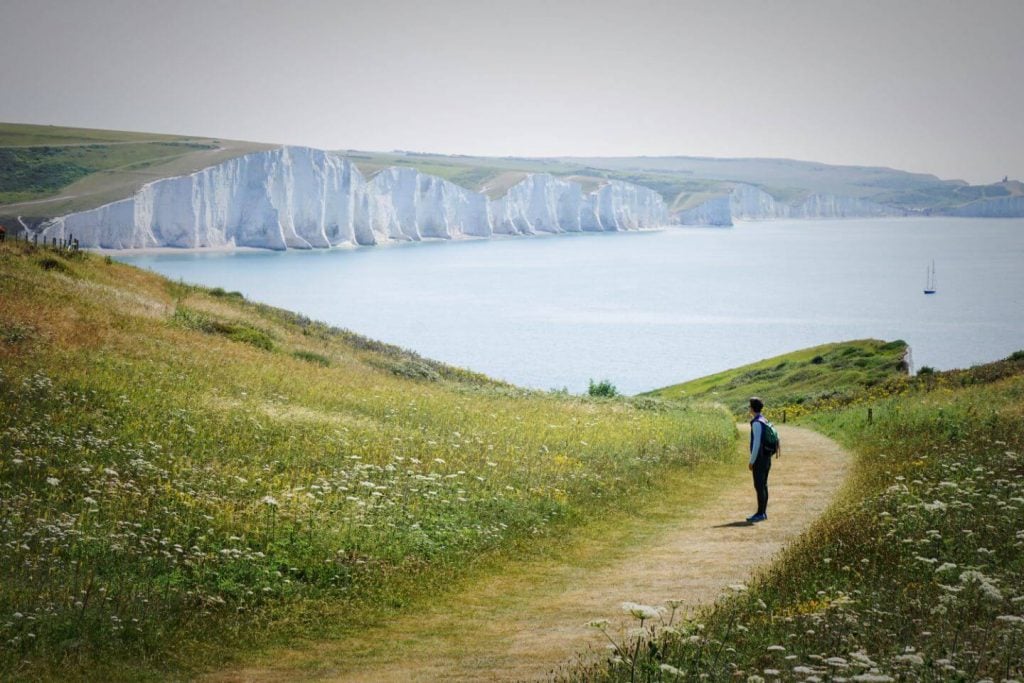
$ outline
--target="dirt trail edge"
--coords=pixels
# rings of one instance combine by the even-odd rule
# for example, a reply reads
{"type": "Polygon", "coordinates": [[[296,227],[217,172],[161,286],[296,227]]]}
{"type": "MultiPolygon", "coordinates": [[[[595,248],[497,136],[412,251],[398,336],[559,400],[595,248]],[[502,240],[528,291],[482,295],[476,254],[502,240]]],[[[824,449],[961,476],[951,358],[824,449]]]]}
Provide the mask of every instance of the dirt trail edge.
{"type": "Polygon", "coordinates": [[[624,600],[660,606],[667,599],[682,599],[691,607],[713,602],[728,585],[745,582],[826,509],[847,473],[851,458],[838,444],[815,432],[791,426],[779,427],[783,450],[771,469],[769,521],[751,526],[741,522],[757,505],[745,461],[747,425],[742,425],[737,455],[726,464],[704,466],[705,472],[689,472],[691,480],[681,477],[672,495],[650,503],[655,512],[637,519],[626,529],[585,540],[564,556],[511,563],[505,573],[476,580],[431,608],[405,616],[356,638],[321,643],[305,648],[272,653],[262,665],[215,674],[208,681],[448,681],[543,680],[575,660],[605,656],[607,641],[586,622],[596,619],[610,619],[613,631],[629,622],[619,607],[624,600]]]}

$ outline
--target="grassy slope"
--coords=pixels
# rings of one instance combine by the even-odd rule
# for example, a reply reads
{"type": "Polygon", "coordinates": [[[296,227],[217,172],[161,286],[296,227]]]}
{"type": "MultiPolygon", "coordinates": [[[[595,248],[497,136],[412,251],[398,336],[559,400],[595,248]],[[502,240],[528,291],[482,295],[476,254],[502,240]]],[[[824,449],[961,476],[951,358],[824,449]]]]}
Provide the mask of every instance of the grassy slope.
{"type": "MultiPolygon", "coordinates": [[[[745,591],[723,601],[696,619],[661,631],[655,646],[641,650],[632,674],[629,661],[577,672],[572,678],[589,680],[676,680],[662,666],[678,670],[680,680],[700,674],[707,681],[746,680],[748,675],[789,680],[830,680],[833,676],[866,681],[923,680],[1020,680],[1024,669],[1024,515],[1024,351],[1007,360],[967,370],[926,375],[894,383],[885,397],[867,390],[843,407],[827,403],[804,420],[847,445],[858,454],[855,472],[838,504],[745,591]]],[[[781,459],[778,466],[799,466],[781,459]]]]}
{"type": "Polygon", "coordinates": [[[187,287],[89,253],[70,257],[9,242],[0,246],[0,608],[0,678],[65,676],[95,679],[179,676],[221,662],[231,654],[300,636],[340,635],[386,618],[474,573],[499,566],[503,557],[527,555],[587,523],[600,521],[698,461],[721,457],[732,448],[735,431],[731,416],[715,407],[670,407],[653,399],[601,400],[524,391],[216,290],[187,287]]]}
{"type": "Polygon", "coordinates": [[[903,341],[886,342],[870,339],[822,345],[778,356],[716,374],[649,392],[643,395],[667,399],[699,399],[720,401],[737,415],[746,415],[749,396],[762,397],[771,414],[778,416],[781,410],[827,398],[839,397],[905,374],[908,370],[904,358],[907,347],[903,341]]]}
{"type": "Polygon", "coordinates": [[[19,124],[0,123],[0,216],[12,217],[19,215],[30,217],[51,216],[87,209],[129,196],[143,184],[159,178],[185,174],[251,152],[275,147],[265,144],[207,138],[19,124]]]}
{"type": "MultiPolygon", "coordinates": [[[[959,181],[943,181],[932,175],[910,173],[882,167],[844,166],[785,159],[749,159],[740,158],[724,159],[681,156],[677,157],[589,158],[587,162],[600,168],[643,173],[666,173],[686,177],[716,181],[745,183],[761,187],[783,201],[800,201],[812,192],[864,198],[878,198],[884,196],[886,201],[902,204],[915,193],[930,193],[941,196],[964,184],[959,181]]],[[[567,162],[582,161],[578,158],[570,157],[562,159],[567,162]]]]}
{"type": "MultiPolygon", "coordinates": [[[[447,179],[465,187],[497,198],[527,173],[546,172],[578,181],[591,190],[612,179],[636,183],[659,191],[673,212],[689,208],[712,197],[726,194],[738,182],[760,186],[781,201],[799,202],[813,192],[861,197],[914,210],[949,208],[979,199],[1021,194],[1020,182],[977,186],[883,168],[840,166],[780,159],[714,159],[687,157],[576,157],[554,158],[488,157],[418,153],[343,151],[368,176],[388,166],[412,167],[447,179]]],[[[0,123],[0,218],[9,223],[16,215],[39,218],[82,210],[128,196],[143,184],[158,178],[184,174],[250,152],[274,147],[266,144],[192,137],[0,123]],[[40,160],[43,146],[52,151],[40,160]]]]}
{"type": "Polygon", "coordinates": [[[344,151],[344,155],[351,159],[364,173],[370,174],[389,166],[405,166],[445,178],[468,189],[483,192],[492,198],[503,196],[510,186],[529,173],[548,173],[581,184],[587,192],[592,191],[611,180],[618,180],[642,185],[658,192],[673,211],[689,208],[713,196],[724,194],[732,189],[733,183],[716,179],[706,179],[668,170],[634,168],[628,165],[604,164],[606,160],[572,159],[504,157],[475,157],[471,156],[409,153],[391,153],[344,151]]]}

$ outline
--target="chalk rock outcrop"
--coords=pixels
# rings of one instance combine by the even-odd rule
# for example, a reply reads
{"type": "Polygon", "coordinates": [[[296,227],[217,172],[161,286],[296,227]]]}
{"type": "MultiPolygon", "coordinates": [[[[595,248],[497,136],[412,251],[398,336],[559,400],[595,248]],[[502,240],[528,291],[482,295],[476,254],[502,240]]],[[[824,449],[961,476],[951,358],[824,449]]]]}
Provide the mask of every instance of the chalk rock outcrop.
{"type": "Polygon", "coordinates": [[[670,222],[664,199],[651,189],[612,180],[594,192],[584,193],[580,185],[545,174],[533,174],[511,188],[505,196],[495,200],[439,178],[407,168],[387,168],[367,180],[350,161],[326,151],[297,147],[284,147],[233,159],[186,176],[157,180],[142,187],[134,196],[94,209],[57,218],[42,226],[42,237],[77,237],[82,247],[125,249],[155,247],[255,247],[273,249],[318,248],[434,238],[487,237],[493,234],[526,234],[585,231],[630,230],[658,227],[670,222]]]}
{"type": "Polygon", "coordinates": [[[756,187],[745,184],[736,184],[729,194],[712,198],[696,206],[681,212],[677,217],[682,224],[725,226],[732,225],[734,220],[758,221],[791,218],[843,218],[897,216],[907,215],[903,210],[862,199],[825,194],[813,194],[795,205],[778,201],[770,194],[756,187]]]}
{"type": "Polygon", "coordinates": [[[1019,195],[978,200],[940,212],[946,215],[965,217],[1003,218],[1024,217],[1024,196],[1019,195]]]}
{"type": "Polygon", "coordinates": [[[733,225],[733,216],[731,208],[731,196],[725,195],[709,199],[692,208],[682,211],[678,217],[680,222],[685,225],[699,225],[725,227],[733,225]]]}

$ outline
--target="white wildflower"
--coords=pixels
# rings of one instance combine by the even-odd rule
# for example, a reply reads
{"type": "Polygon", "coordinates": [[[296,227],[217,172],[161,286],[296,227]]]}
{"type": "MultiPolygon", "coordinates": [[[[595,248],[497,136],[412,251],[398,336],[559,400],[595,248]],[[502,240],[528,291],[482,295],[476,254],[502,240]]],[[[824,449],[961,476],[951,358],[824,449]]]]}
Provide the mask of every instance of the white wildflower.
{"type": "Polygon", "coordinates": [[[273,507],[278,507],[279,503],[273,496],[267,495],[262,498],[260,502],[266,505],[273,507]]]}
{"type": "Polygon", "coordinates": [[[1004,598],[1001,593],[989,577],[978,571],[974,570],[969,570],[960,574],[960,581],[964,584],[977,584],[982,594],[989,599],[995,601],[1000,601],[1004,598]]]}
{"type": "Polygon", "coordinates": [[[60,481],[58,478],[54,477],[47,477],[46,482],[51,486],[57,487],[60,483],[60,481]]]}
{"type": "Polygon", "coordinates": [[[854,652],[849,655],[851,660],[858,664],[869,667],[873,667],[877,666],[863,650],[854,652]]]}
{"type": "Polygon", "coordinates": [[[635,618],[644,620],[657,618],[661,616],[661,612],[657,609],[651,606],[630,602],[623,602],[621,605],[622,610],[635,618]]]}

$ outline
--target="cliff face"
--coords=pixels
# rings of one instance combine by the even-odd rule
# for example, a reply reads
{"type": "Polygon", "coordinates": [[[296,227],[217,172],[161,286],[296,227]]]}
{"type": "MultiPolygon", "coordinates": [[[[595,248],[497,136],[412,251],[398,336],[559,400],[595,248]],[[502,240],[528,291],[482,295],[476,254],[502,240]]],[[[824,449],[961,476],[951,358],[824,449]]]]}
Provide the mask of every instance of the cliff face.
{"type": "Polygon", "coordinates": [[[368,181],[350,162],[323,150],[287,147],[240,157],[189,175],[155,181],[141,188],[133,197],[94,209],[57,218],[42,226],[44,238],[75,236],[83,247],[113,248],[246,246],[274,249],[319,248],[432,238],[487,237],[493,234],[528,234],[596,230],[628,230],[656,227],[670,222],[664,201],[655,191],[615,180],[586,195],[580,186],[543,173],[529,176],[496,201],[442,179],[405,168],[386,168],[368,181]]]}
{"type": "Polygon", "coordinates": [[[729,195],[712,198],[697,206],[683,212],[678,216],[683,224],[692,224],[722,226],[732,225],[734,220],[758,221],[791,218],[841,218],[899,216],[906,215],[905,211],[866,200],[826,194],[814,194],[797,204],[789,204],[778,201],[770,194],[754,186],[738,183],[729,195]]]}
{"type": "Polygon", "coordinates": [[[946,215],[965,217],[1005,218],[1016,217],[1024,217],[1024,196],[1014,196],[985,199],[976,201],[941,212],[946,215]]]}
{"type": "Polygon", "coordinates": [[[731,205],[731,196],[724,196],[714,197],[690,209],[682,211],[679,215],[679,221],[685,225],[700,225],[722,227],[733,226],[733,220],[731,205]]]}

